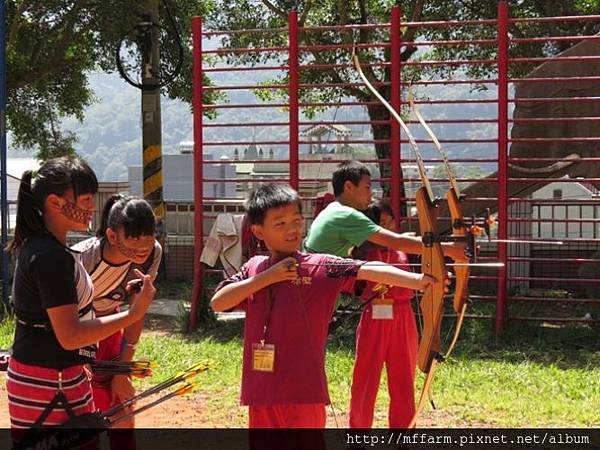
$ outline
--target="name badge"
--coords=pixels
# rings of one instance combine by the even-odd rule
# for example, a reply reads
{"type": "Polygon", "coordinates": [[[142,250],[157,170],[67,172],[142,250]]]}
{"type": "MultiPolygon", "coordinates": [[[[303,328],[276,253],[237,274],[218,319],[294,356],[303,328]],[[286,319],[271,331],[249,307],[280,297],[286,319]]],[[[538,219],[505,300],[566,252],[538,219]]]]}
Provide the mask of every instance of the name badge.
{"type": "Polygon", "coordinates": [[[372,319],[377,320],[389,320],[393,319],[393,299],[389,298],[380,298],[375,300],[374,301],[372,307],[372,319]]]}
{"type": "Polygon", "coordinates": [[[252,369],[257,371],[266,372],[274,372],[274,360],[275,350],[274,345],[270,344],[254,343],[252,346],[252,369]]]}

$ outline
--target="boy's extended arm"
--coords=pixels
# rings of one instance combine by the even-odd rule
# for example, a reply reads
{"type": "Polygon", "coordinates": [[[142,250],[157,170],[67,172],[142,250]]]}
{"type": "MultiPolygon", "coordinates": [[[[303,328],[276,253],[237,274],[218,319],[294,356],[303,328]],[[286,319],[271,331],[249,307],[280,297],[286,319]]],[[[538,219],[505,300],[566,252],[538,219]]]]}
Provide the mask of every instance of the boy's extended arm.
{"type": "Polygon", "coordinates": [[[422,242],[421,238],[411,233],[406,233],[400,234],[383,228],[368,238],[368,241],[392,249],[412,254],[421,254],[422,250],[422,242]]]}
{"type": "Polygon", "coordinates": [[[390,265],[383,264],[380,262],[367,262],[359,268],[356,278],[359,280],[365,280],[390,285],[399,286],[415,290],[424,290],[427,286],[435,281],[433,278],[420,273],[409,272],[390,265]]]}
{"type": "MultiPolygon", "coordinates": [[[[396,233],[383,228],[369,237],[367,241],[392,249],[411,254],[421,254],[423,247],[421,237],[417,236],[412,233],[396,233]]],[[[465,259],[465,253],[466,243],[462,242],[443,242],[441,245],[445,256],[447,256],[457,261],[461,261],[465,259]]]]}

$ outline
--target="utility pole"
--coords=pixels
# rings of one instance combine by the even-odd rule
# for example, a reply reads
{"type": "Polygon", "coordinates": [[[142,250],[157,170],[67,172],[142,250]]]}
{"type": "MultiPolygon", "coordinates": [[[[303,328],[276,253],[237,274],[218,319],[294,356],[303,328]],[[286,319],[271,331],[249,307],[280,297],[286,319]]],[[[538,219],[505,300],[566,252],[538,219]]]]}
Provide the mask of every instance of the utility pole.
{"type": "Polygon", "coordinates": [[[163,194],[161,121],[160,86],[160,59],[159,38],[160,28],[151,25],[159,23],[159,0],[143,0],[142,7],[143,14],[139,28],[142,32],[141,40],[142,44],[142,117],[143,151],[143,191],[145,200],[149,202],[153,209],[158,221],[158,237],[164,248],[164,239],[165,233],[164,224],[165,212],[163,194]]]}

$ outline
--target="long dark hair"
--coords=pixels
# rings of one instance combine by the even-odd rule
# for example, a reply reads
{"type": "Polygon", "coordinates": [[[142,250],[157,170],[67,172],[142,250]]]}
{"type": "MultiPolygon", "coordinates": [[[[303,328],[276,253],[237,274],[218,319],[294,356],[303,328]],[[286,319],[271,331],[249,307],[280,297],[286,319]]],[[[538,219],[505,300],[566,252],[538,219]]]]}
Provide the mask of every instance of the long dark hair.
{"type": "Polygon", "coordinates": [[[379,200],[372,203],[363,213],[378,225],[380,225],[381,215],[382,213],[386,213],[395,219],[394,211],[390,203],[384,200],[379,200]]]}
{"type": "Polygon", "coordinates": [[[156,231],[156,218],[151,206],[143,199],[135,197],[127,197],[120,194],[113,194],[105,203],[102,214],[101,223],[96,232],[96,237],[102,237],[106,236],[106,229],[111,228],[114,230],[123,229],[126,237],[136,237],[154,235],[156,231]]]}
{"type": "Polygon", "coordinates": [[[21,178],[17,201],[17,214],[14,238],[9,244],[7,249],[11,252],[16,252],[29,237],[43,230],[45,226],[43,215],[44,204],[47,197],[52,194],[64,196],[69,189],[73,189],[75,201],[81,195],[97,193],[98,183],[95,173],[83,160],[77,157],[60,157],[46,160],[36,173],[29,170],[24,172],[21,178]]]}

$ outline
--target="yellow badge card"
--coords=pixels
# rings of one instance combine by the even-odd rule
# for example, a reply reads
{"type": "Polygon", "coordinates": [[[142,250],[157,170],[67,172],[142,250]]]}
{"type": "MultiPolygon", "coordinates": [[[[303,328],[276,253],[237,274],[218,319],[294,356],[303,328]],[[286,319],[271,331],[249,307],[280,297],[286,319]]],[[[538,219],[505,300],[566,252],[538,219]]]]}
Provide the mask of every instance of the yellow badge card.
{"type": "Polygon", "coordinates": [[[254,343],[252,346],[252,369],[257,371],[268,372],[274,372],[274,360],[275,350],[274,345],[268,344],[254,343]]]}
{"type": "Polygon", "coordinates": [[[373,301],[372,312],[372,319],[385,320],[389,320],[393,319],[393,303],[394,303],[392,298],[378,298],[373,301]]]}

